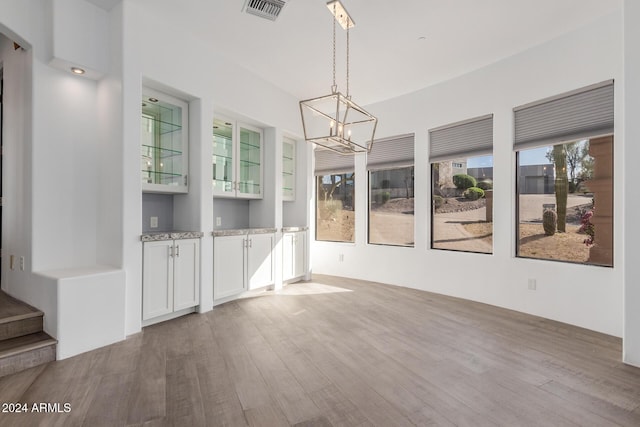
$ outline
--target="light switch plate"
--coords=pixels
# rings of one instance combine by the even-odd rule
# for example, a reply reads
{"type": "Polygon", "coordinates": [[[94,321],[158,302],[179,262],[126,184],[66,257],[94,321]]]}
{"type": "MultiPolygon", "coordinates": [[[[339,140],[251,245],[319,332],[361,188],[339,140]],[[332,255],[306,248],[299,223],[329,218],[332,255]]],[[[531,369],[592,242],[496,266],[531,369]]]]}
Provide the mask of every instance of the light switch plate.
{"type": "Polygon", "coordinates": [[[221,226],[221,217],[216,217],[216,226],[221,226]]]}
{"type": "Polygon", "coordinates": [[[153,216],[151,217],[150,218],[150,228],[157,228],[158,226],[158,218],[157,216],[153,216]]]}

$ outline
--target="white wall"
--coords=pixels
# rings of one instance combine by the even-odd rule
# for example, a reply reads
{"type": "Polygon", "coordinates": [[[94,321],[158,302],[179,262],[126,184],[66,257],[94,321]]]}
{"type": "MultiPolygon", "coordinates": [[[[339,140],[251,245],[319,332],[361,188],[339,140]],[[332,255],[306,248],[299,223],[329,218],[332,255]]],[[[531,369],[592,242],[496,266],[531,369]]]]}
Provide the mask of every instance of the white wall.
{"type": "MultiPolygon", "coordinates": [[[[416,196],[415,217],[415,249],[366,245],[367,182],[356,178],[356,244],[314,242],[312,248],[312,272],[366,279],[421,289],[483,302],[538,315],[618,336],[622,335],[623,232],[622,197],[615,199],[615,268],[608,268],[515,258],[515,156],[512,150],[513,107],[612,78],[616,79],[616,113],[622,112],[622,13],[617,13],[555,40],[453,80],[404,96],[367,107],[379,120],[377,138],[415,132],[415,190],[416,196]],[[430,250],[430,176],[428,162],[428,129],[489,113],[494,113],[494,252],[490,255],[430,250]],[[529,278],[537,278],[537,291],[529,291],[526,284],[529,278]],[[338,262],[338,254],[344,254],[344,262],[338,262]]],[[[616,114],[615,193],[623,194],[623,114],[616,114]]],[[[366,177],[365,160],[358,158],[356,162],[356,177],[366,177]]]]}
{"type": "Polygon", "coordinates": [[[640,115],[640,28],[638,24],[640,20],[640,3],[635,0],[626,0],[624,5],[625,13],[624,29],[625,33],[625,97],[624,114],[626,118],[624,132],[625,141],[630,141],[625,147],[625,182],[629,184],[625,187],[624,198],[624,220],[630,225],[625,228],[625,271],[624,341],[623,358],[625,362],[640,366],[640,267],[637,261],[638,245],[640,238],[640,229],[636,226],[640,210],[640,199],[635,189],[640,179],[640,169],[637,162],[640,157],[640,126],[637,119],[640,115]]]}

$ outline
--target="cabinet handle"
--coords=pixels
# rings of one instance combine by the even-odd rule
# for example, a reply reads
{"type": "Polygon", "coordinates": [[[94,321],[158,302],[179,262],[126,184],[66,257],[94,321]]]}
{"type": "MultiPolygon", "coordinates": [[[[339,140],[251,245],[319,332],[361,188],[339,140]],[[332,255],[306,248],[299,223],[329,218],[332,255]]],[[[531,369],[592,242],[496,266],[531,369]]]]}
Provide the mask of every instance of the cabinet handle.
{"type": "Polygon", "coordinates": [[[180,246],[178,245],[176,245],[176,257],[179,257],[180,255],[180,246]]]}
{"type": "Polygon", "coordinates": [[[252,246],[252,239],[250,239],[248,240],[249,244],[249,248],[253,247],[252,246]]]}
{"type": "Polygon", "coordinates": [[[168,246],[169,252],[169,257],[174,257],[174,249],[173,245],[169,245],[171,246],[168,246]]]}

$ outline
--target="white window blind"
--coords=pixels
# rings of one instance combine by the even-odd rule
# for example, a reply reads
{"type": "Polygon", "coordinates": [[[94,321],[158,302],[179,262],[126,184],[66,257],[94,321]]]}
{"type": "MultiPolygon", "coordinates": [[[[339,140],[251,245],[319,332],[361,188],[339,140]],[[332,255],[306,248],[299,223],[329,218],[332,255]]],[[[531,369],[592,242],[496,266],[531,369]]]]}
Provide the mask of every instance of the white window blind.
{"type": "Polygon", "coordinates": [[[354,171],[354,155],[342,155],[332,150],[324,149],[314,149],[315,159],[315,175],[317,176],[347,173],[354,171]]]}
{"type": "Polygon", "coordinates": [[[383,139],[375,140],[373,144],[372,149],[367,156],[367,168],[370,170],[397,168],[411,166],[414,164],[414,134],[407,134],[383,139]]]}
{"type": "Polygon", "coordinates": [[[556,144],[556,143],[612,134],[614,130],[614,80],[610,80],[556,96],[514,108],[514,148],[518,150],[556,144]]]}
{"type": "Polygon", "coordinates": [[[429,130],[430,147],[429,156],[430,163],[434,163],[464,157],[470,157],[480,155],[488,155],[492,154],[493,148],[493,114],[483,116],[447,125],[429,130]]]}

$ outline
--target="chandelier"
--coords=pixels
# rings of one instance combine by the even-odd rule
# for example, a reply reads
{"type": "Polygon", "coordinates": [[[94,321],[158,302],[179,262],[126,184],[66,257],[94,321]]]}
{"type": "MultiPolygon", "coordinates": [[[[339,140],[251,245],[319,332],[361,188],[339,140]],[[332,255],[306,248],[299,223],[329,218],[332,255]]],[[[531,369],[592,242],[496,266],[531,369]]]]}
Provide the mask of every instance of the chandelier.
{"type": "Polygon", "coordinates": [[[345,155],[371,151],[377,122],[377,118],[352,101],[349,91],[349,31],[355,24],[339,0],[330,0],[326,5],[334,16],[333,25],[333,83],[330,94],[306,100],[300,101],[300,107],[305,140],[318,145],[345,155]],[[336,20],[346,31],[346,96],[338,91],[336,83],[336,20]]]}

